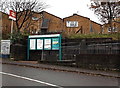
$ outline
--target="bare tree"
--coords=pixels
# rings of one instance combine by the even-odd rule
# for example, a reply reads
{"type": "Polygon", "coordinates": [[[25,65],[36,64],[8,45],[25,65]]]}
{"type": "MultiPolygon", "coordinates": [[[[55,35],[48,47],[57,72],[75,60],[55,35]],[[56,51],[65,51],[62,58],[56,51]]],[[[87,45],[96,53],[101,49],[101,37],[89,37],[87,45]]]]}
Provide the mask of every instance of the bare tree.
{"type": "Polygon", "coordinates": [[[9,2],[5,0],[1,0],[3,1],[0,1],[0,11],[6,13],[8,13],[8,10],[10,6],[9,7],[9,2]]]}
{"type": "MultiPolygon", "coordinates": [[[[31,20],[30,19],[33,15],[34,12],[40,12],[48,6],[44,3],[36,0],[16,0],[8,1],[10,0],[6,0],[0,3],[0,10],[4,12],[6,11],[10,11],[8,10],[11,9],[16,12],[16,19],[15,23],[16,21],[17,32],[20,32],[20,30],[23,26],[25,23],[26,21],[28,25],[29,23],[30,25],[31,20]]],[[[26,28],[25,26],[24,28],[26,28]]]]}
{"type": "Polygon", "coordinates": [[[99,2],[101,1],[97,2],[95,2],[95,1],[91,3],[91,9],[95,11],[93,12],[97,15],[98,15],[99,18],[101,22],[106,23],[108,23],[110,26],[111,32],[114,32],[112,24],[112,22],[114,22],[116,18],[120,17],[120,1],[116,2],[99,2]]]}

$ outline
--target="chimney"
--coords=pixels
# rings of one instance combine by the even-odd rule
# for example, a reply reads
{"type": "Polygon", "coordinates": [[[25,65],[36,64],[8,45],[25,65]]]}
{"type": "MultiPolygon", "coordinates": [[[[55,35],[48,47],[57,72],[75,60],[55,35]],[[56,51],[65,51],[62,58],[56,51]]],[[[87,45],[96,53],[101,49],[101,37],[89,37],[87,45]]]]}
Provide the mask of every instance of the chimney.
{"type": "Polygon", "coordinates": [[[75,15],[79,15],[76,13],[74,13],[73,16],[75,15]]]}

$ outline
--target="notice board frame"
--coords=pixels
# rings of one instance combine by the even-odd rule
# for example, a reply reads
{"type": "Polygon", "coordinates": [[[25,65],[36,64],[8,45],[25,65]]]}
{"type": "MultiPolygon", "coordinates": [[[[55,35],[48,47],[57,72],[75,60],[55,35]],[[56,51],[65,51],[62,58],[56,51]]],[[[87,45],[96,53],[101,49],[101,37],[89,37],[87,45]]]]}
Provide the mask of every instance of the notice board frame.
{"type": "MultiPolygon", "coordinates": [[[[62,39],[62,37],[61,34],[49,34],[49,35],[30,35],[30,36],[28,36],[28,45],[27,45],[27,60],[30,60],[30,50],[41,50],[43,54],[43,51],[45,51],[45,50],[56,50],[59,51],[59,59],[61,61],[62,60],[62,46],[61,46],[61,39],[62,39]],[[40,40],[42,40],[42,42],[43,44],[39,45],[43,47],[41,49],[37,49],[37,47],[38,45],[37,45],[37,42],[39,38],[40,40]],[[35,49],[30,49],[31,47],[30,47],[32,45],[30,44],[30,40],[32,40],[32,39],[34,40],[35,39],[35,46],[34,47],[35,47],[35,49]],[[45,46],[44,45],[45,45],[45,39],[48,39],[49,40],[46,45],[49,45],[50,46],[49,44],[51,44],[51,48],[48,49],[45,49],[45,46]],[[53,40],[54,40],[54,44],[58,44],[56,46],[54,45],[54,48],[53,48],[53,40]],[[55,42],[55,39],[58,39],[58,41],[56,40],[56,42],[55,42]],[[50,43],[51,40],[51,43],[50,43]],[[50,39],[50,40],[49,39],[50,39]]],[[[34,44],[33,45],[34,45],[34,44]]]]}

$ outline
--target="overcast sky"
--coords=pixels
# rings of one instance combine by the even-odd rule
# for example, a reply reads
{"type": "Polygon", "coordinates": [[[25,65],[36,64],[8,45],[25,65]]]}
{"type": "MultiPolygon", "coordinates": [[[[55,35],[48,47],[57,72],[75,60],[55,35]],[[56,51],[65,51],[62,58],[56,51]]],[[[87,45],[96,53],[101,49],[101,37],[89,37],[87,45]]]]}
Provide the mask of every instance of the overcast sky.
{"type": "Polygon", "coordinates": [[[45,11],[46,11],[61,18],[67,17],[73,15],[75,13],[76,13],[82,16],[87,17],[94,21],[98,23],[100,23],[100,22],[97,17],[94,13],[94,12],[89,9],[90,1],[91,0],[41,0],[50,6],[49,7],[49,8],[45,9],[45,11]]]}

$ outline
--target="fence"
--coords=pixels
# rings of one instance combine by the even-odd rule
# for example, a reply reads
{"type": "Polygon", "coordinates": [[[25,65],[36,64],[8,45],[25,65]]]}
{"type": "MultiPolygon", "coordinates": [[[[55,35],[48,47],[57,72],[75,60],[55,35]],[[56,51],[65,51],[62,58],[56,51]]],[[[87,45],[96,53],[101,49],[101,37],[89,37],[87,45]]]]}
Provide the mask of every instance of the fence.
{"type": "Polygon", "coordinates": [[[104,43],[102,44],[92,44],[87,46],[87,53],[92,54],[120,54],[120,43],[105,43],[107,44],[104,43]]]}
{"type": "Polygon", "coordinates": [[[81,67],[93,69],[105,69],[116,70],[120,69],[120,63],[119,65],[120,59],[120,41],[114,41],[110,39],[97,39],[99,40],[95,39],[96,40],[92,39],[88,40],[89,39],[81,39],[83,40],[79,40],[73,41],[71,43],[71,40],[63,43],[62,49],[63,51],[63,59],[71,60],[76,61],[76,65],[77,67],[81,67]]]}
{"type": "MultiPolygon", "coordinates": [[[[63,39],[62,42],[62,60],[67,60],[76,61],[76,66],[81,67],[100,68],[117,69],[115,68],[119,69],[120,64],[117,62],[120,62],[120,41],[114,41],[111,39],[99,39],[95,38],[97,39],[63,39]]],[[[43,56],[45,61],[57,61],[58,59],[58,52],[56,51],[39,51],[41,50],[32,51],[31,49],[30,54],[30,60],[41,60],[42,56],[42,52],[43,52],[43,56]]],[[[12,56],[18,60],[26,60],[27,53],[27,44],[23,45],[12,45],[11,48],[12,49],[11,52],[12,56]]]]}
{"type": "Polygon", "coordinates": [[[99,38],[99,40],[94,40],[90,41],[83,39],[84,40],[80,40],[72,41],[71,43],[71,40],[66,42],[63,42],[62,46],[63,56],[64,59],[71,59],[75,60],[76,56],[76,55],[83,54],[120,54],[120,41],[116,41],[108,40],[109,39],[103,40],[101,38],[101,42],[99,38]]]}
{"type": "MultiPolygon", "coordinates": [[[[62,59],[65,60],[74,60],[76,59],[76,55],[83,54],[120,54],[120,41],[113,41],[110,39],[63,39],[62,42],[62,59]]],[[[27,51],[27,42],[26,44],[22,45],[24,44],[15,44],[14,46],[14,43],[11,47],[11,52],[14,56],[17,55],[20,57],[21,57],[20,55],[22,51],[22,55],[24,53],[25,56],[27,51]],[[18,55],[17,53],[18,51],[18,55]]],[[[56,59],[58,56],[58,52],[56,51],[52,51],[48,50],[50,51],[46,51],[42,52],[45,54],[43,54],[46,59],[49,60],[58,60],[56,59]],[[51,59],[51,55],[52,57],[54,59],[51,59]]],[[[42,51],[38,50],[36,51],[30,51],[30,56],[31,60],[37,60],[41,58],[42,51]]],[[[26,55],[24,59],[26,60],[26,55]]]]}

